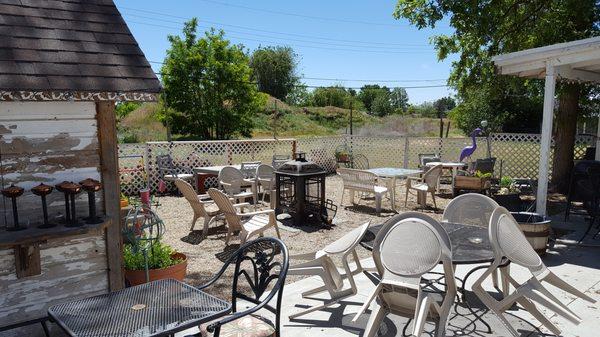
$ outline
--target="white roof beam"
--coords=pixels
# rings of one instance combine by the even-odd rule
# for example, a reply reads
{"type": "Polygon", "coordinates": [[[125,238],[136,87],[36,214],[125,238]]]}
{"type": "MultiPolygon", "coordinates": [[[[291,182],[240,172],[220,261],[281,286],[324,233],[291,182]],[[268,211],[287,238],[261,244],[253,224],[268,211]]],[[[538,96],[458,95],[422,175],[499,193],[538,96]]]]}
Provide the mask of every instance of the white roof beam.
{"type": "Polygon", "coordinates": [[[580,81],[593,82],[600,82],[600,73],[576,69],[571,68],[569,65],[557,67],[557,74],[560,78],[580,81]]]}

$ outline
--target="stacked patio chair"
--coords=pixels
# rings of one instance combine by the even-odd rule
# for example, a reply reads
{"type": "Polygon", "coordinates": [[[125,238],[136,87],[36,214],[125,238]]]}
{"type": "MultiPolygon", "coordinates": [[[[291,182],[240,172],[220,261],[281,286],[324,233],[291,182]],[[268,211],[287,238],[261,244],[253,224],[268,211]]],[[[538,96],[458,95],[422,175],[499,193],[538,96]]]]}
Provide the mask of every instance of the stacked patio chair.
{"type": "Polygon", "coordinates": [[[173,182],[177,179],[181,179],[187,181],[191,181],[193,178],[193,174],[189,173],[179,173],[182,169],[174,164],[171,156],[167,154],[168,155],[160,155],[156,156],[156,162],[158,170],[163,180],[166,181],[173,182]]]}
{"type": "Polygon", "coordinates": [[[225,263],[219,272],[208,282],[197,289],[205,290],[220,279],[231,265],[235,267],[232,283],[232,313],[215,321],[201,325],[199,334],[185,336],[190,337],[226,336],[281,337],[281,320],[280,316],[284,285],[289,265],[288,250],[282,241],[272,238],[259,238],[240,247],[225,263]],[[266,311],[261,309],[266,309],[275,315],[275,323],[258,314],[266,311]],[[240,310],[238,300],[242,300],[253,305],[240,310]]]}
{"type": "Polygon", "coordinates": [[[251,197],[253,201],[253,204],[256,204],[256,179],[246,179],[241,171],[234,167],[228,166],[222,169],[219,174],[219,182],[223,189],[229,197],[234,198],[237,203],[251,197]],[[252,191],[247,191],[248,186],[252,191]]]}
{"type": "Polygon", "coordinates": [[[228,244],[230,239],[235,233],[239,233],[238,236],[242,244],[255,235],[262,235],[267,229],[274,228],[276,232],[277,237],[280,238],[279,225],[281,225],[276,218],[275,211],[271,209],[266,210],[242,213],[243,209],[250,206],[248,203],[234,204],[227,195],[217,189],[211,188],[208,193],[225,217],[227,224],[228,231],[226,237],[226,244],[228,244]]]}
{"type": "Polygon", "coordinates": [[[261,164],[256,171],[256,178],[258,187],[262,188],[262,197],[261,201],[264,202],[267,194],[269,195],[270,203],[270,207],[274,209],[275,201],[275,187],[276,189],[274,169],[271,165],[261,164]]]}
{"type": "Polygon", "coordinates": [[[254,179],[256,178],[256,174],[257,168],[261,165],[261,161],[254,161],[250,162],[242,162],[241,165],[240,170],[243,174],[245,179],[254,179]]]}
{"type": "Polygon", "coordinates": [[[343,179],[343,189],[341,197],[340,205],[343,205],[345,191],[349,189],[351,197],[351,201],[354,205],[355,192],[367,193],[375,195],[376,213],[379,215],[381,211],[381,203],[384,195],[389,192],[388,187],[382,186],[379,184],[377,175],[371,172],[361,170],[345,168],[337,168],[337,174],[343,179]]]}
{"type": "Polygon", "coordinates": [[[437,321],[437,337],[444,337],[451,307],[457,292],[453,273],[451,245],[448,235],[442,226],[434,219],[424,214],[413,212],[406,212],[389,219],[376,237],[373,249],[373,257],[380,279],[378,284],[353,320],[357,320],[361,314],[365,312],[373,300],[377,300],[371,307],[371,313],[366,327],[363,336],[368,337],[375,336],[384,317],[389,313],[405,316],[414,316],[413,331],[411,336],[421,336],[426,319],[433,319],[437,321]],[[441,262],[443,263],[445,292],[438,291],[422,285],[423,275],[435,268],[441,262]]]}
{"type": "Polygon", "coordinates": [[[522,336],[512,326],[503,314],[517,302],[555,335],[560,335],[561,331],[546,317],[536,308],[535,302],[545,307],[551,311],[575,324],[579,324],[581,320],[577,315],[545,288],[542,282],[550,284],[588,302],[595,303],[595,300],[571,286],[549,270],[527,240],[509,211],[502,207],[497,207],[492,214],[489,229],[490,240],[495,256],[494,262],[473,285],[473,291],[485,305],[493,311],[514,337],[522,336]],[[521,284],[508,275],[510,284],[515,287],[515,291],[507,295],[501,300],[497,300],[485,291],[482,286],[483,281],[497,268],[504,263],[505,258],[511,262],[527,269],[531,272],[532,277],[521,284]]]}
{"type": "MultiPolygon", "coordinates": [[[[497,202],[490,198],[484,195],[475,193],[467,193],[454,198],[450,202],[444,211],[442,219],[443,222],[467,224],[485,228],[489,227],[492,213],[499,206],[497,202]]],[[[507,295],[509,290],[508,274],[509,272],[509,265],[499,268],[502,276],[501,285],[502,294],[507,295]]],[[[498,288],[498,270],[492,272],[493,287],[498,288]]]]}
{"type": "Polygon", "coordinates": [[[209,226],[218,215],[222,215],[222,213],[210,198],[208,195],[197,195],[193,187],[187,182],[178,178],[175,183],[180,192],[189,203],[194,213],[192,218],[190,231],[194,231],[195,223],[199,218],[203,218],[204,222],[202,236],[204,237],[207,235],[209,226]]]}
{"type": "Polygon", "coordinates": [[[427,163],[432,162],[441,162],[441,158],[437,155],[432,153],[429,153],[425,154],[418,154],[419,162],[418,168],[424,171],[425,172],[430,168],[426,166],[427,163]]]}
{"type": "Polygon", "coordinates": [[[366,170],[370,168],[368,159],[365,155],[361,154],[353,154],[352,157],[352,168],[355,169],[362,170],[366,170]]]}
{"type": "Polygon", "coordinates": [[[417,194],[421,193],[426,200],[427,193],[430,193],[432,197],[433,203],[435,208],[437,208],[435,194],[440,176],[442,172],[442,164],[432,167],[424,173],[422,177],[408,177],[406,181],[406,186],[405,207],[407,206],[409,193],[410,190],[415,190],[417,194]]]}
{"type": "Polygon", "coordinates": [[[290,320],[306,314],[323,309],[357,294],[357,287],[354,279],[354,275],[361,273],[363,269],[360,263],[356,249],[358,245],[367,231],[370,223],[366,223],[356,228],[344,236],[316,252],[291,256],[292,260],[301,260],[308,261],[291,266],[289,272],[290,275],[315,275],[320,277],[325,285],[307,291],[302,294],[303,298],[319,293],[327,291],[330,297],[324,304],[312,307],[295,314],[289,316],[290,320]],[[333,260],[335,258],[340,258],[343,265],[344,274],[340,273],[333,260]],[[351,254],[356,265],[353,271],[349,264],[349,258],[351,254]],[[346,279],[350,287],[344,287],[346,279]]]}
{"type": "Polygon", "coordinates": [[[282,165],[291,159],[289,155],[279,155],[275,154],[272,158],[272,167],[276,170],[282,165]]]}

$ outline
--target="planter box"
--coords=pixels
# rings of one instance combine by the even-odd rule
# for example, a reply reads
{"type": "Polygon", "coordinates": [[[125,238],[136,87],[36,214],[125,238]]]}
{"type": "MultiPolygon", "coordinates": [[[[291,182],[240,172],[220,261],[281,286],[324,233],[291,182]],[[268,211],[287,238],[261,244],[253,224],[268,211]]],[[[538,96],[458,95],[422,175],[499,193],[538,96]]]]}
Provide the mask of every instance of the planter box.
{"type": "Polygon", "coordinates": [[[490,188],[491,186],[490,178],[483,178],[467,176],[456,176],[454,180],[454,194],[461,190],[473,190],[481,192],[490,188]]]}
{"type": "MultiPolygon", "coordinates": [[[[163,279],[175,279],[181,281],[185,278],[187,269],[187,255],[180,253],[174,253],[171,258],[179,258],[184,260],[178,264],[162,269],[149,269],[149,281],[153,281],[163,279]]],[[[133,286],[146,283],[146,274],[145,270],[129,270],[125,269],[124,274],[125,278],[130,286],[133,286]]]]}
{"type": "Polygon", "coordinates": [[[508,210],[512,212],[519,212],[523,209],[521,208],[522,202],[520,198],[520,194],[516,193],[509,194],[493,194],[493,198],[499,205],[504,207],[508,210]]]}

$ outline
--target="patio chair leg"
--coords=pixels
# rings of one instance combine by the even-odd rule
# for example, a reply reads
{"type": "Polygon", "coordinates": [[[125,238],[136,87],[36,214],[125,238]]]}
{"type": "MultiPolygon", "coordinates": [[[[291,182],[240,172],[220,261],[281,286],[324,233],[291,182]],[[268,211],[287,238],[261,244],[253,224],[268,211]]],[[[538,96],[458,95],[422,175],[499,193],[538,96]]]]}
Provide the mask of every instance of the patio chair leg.
{"type": "Polygon", "coordinates": [[[377,215],[379,216],[381,212],[382,196],[381,194],[377,194],[375,195],[376,211],[377,215]]]}
{"type": "Polygon", "coordinates": [[[498,278],[499,280],[498,270],[496,269],[492,271],[492,279],[493,287],[497,289],[499,289],[498,278]]]}
{"type": "Polygon", "coordinates": [[[561,332],[551,321],[538,310],[535,304],[525,298],[521,298],[517,300],[517,304],[518,303],[543,325],[554,335],[559,336],[561,332]]]}
{"type": "Polygon", "coordinates": [[[298,317],[326,308],[330,306],[338,303],[341,299],[342,298],[323,303],[322,305],[315,306],[295,314],[290,315],[288,319],[292,320],[298,317]]]}
{"type": "Polygon", "coordinates": [[[413,329],[413,336],[421,336],[422,331],[429,312],[430,304],[430,300],[431,300],[429,296],[424,296],[420,302],[418,299],[417,310],[415,313],[413,329]]]}
{"type": "Polygon", "coordinates": [[[407,207],[408,198],[409,194],[409,184],[407,181],[406,189],[405,200],[405,205],[403,206],[407,207]]]}
{"type": "Polygon", "coordinates": [[[277,238],[281,239],[280,231],[278,226],[276,223],[274,226],[276,232],[277,238]]]}
{"type": "Polygon", "coordinates": [[[346,189],[344,188],[343,187],[341,196],[340,201],[340,207],[343,206],[344,198],[344,196],[346,189]]]}
{"type": "Polygon", "coordinates": [[[503,294],[503,298],[509,295],[510,287],[509,277],[510,271],[510,265],[508,265],[504,267],[500,267],[501,290],[503,294]]]}
{"type": "Polygon", "coordinates": [[[376,336],[380,326],[381,322],[385,316],[386,312],[382,306],[375,302],[372,309],[371,308],[371,313],[363,334],[363,337],[372,337],[376,336]]]}
{"type": "Polygon", "coordinates": [[[195,226],[196,220],[197,222],[198,217],[195,213],[191,222],[191,226],[190,231],[193,231],[195,226]]]}
{"type": "Polygon", "coordinates": [[[326,285],[324,285],[319,287],[303,292],[301,295],[303,298],[319,293],[320,293],[324,291],[327,291],[328,289],[326,285]]]}
{"type": "Polygon", "coordinates": [[[204,217],[204,224],[202,236],[205,237],[207,236],[209,227],[213,219],[214,221],[214,217],[210,217],[206,216],[208,217],[204,217]]]}
{"type": "Polygon", "coordinates": [[[434,206],[435,209],[437,209],[436,199],[435,197],[435,193],[433,190],[431,193],[434,206]]]}

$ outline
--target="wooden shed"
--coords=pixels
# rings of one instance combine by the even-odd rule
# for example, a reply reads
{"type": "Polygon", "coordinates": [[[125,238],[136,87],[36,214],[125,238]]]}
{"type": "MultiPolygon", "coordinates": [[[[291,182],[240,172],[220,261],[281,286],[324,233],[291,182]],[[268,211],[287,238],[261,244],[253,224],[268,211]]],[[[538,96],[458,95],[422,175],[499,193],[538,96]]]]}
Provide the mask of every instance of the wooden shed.
{"type": "MultiPolygon", "coordinates": [[[[24,194],[16,199],[19,224],[28,228],[11,232],[14,226],[12,200],[5,197],[0,201],[0,336],[35,336],[44,334],[41,324],[20,326],[38,322],[45,317],[47,308],[55,303],[123,288],[119,218],[119,188],[115,104],[124,101],[154,101],[161,88],[159,82],[112,0],[0,0],[0,177],[1,189],[13,184],[24,189],[24,194]],[[37,228],[43,222],[41,197],[33,194],[30,189],[42,183],[53,187],[64,181],[78,182],[87,178],[99,180],[104,188],[97,195],[98,212],[102,218],[101,223],[70,227],[65,226],[65,196],[55,189],[48,197],[48,218],[58,226],[50,228],[37,228]]],[[[84,218],[88,213],[87,195],[81,192],[75,199],[77,218],[84,218]]]]}

